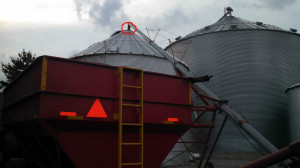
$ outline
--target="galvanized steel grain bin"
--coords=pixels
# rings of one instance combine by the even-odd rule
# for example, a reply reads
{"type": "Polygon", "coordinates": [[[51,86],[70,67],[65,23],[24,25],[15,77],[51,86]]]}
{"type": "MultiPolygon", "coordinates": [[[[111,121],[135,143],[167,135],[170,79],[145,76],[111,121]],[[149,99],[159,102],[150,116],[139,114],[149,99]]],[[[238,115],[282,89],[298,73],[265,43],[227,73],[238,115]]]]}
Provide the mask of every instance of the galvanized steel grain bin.
{"type": "MultiPolygon", "coordinates": [[[[300,37],[293,28],[289,31],[284,30],[275,26],[259,22],[248,21],[234,16],[230,14],[223,17],[215,23],[193,32],[182,38],[177,39],[177,41],[168,46],[166,50],[185,62],[195,76],[199,76],[208,74],[214,76],[211,81],[206,84],[210,89],[223,99],[227,99],[235,111],[241,112],[254,127],[275,145],[279,148],[286,146],[290,142],[289,135],[289,119],[286,96],[283,92],[286,88],[299,81],[300,77],[300,37]]],[[[220,141],[217,146],[217,150],[234,151],[249,151],[249,144],[240,134],[233,125],[227,125],[220,141]]]]}

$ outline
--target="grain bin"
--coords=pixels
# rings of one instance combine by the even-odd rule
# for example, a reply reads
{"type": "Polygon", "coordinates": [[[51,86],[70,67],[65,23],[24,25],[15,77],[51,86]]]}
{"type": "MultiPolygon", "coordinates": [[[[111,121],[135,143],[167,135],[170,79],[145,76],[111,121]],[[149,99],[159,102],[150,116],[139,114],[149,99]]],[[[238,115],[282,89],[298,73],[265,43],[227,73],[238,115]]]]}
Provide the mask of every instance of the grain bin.
{"type": "MultiPolygon", "coordinates": [[[[131,35],[126,35],[120,31],[116,31],[107,39],[103,41],[94,44],[90,46],[86,49],[80,52],[73,57],[73,59],[92,62],[107,64],[115,66],[126,66],[130,67],[139,68],[148,71],[155,72],[172,75],[177,75],[171,63],[167,60],[148,42],[140,36],[135,33],[131,35]]],[[[124,30],[125,33],[132,33],[132,30],[124,30]]]]}
{"type": "MultiPolygon", "coordinates": [[[[262,22],[256,22],[248,21],[234,16],[230,11],[215,23],[193,32],[182,38],[179,38],[165,49],[176,57],[183,60],[189,67],[191,71],[195,76],[199,76],[208,74],[214,76],[212,80],[206,84],[214,92],[223,99],[227,99],[235,111],[241,112],[254,127],[275,145],[279,148],[285,146],[290,142],[289,135],[289,121],[286,95],[283,93],[286,88],[299,81],[300,75],[300,37],[294,28],[288,31],[272,25],[266,24],[262,22]],[[186,55],[181,54],[186,52],[186,55]]],[[[249,151],[249,144],[240,134],[231,123],[226,126],[219,143],[216,149],[227,151],[249,151]]]]}
{"type": "Polygon", "coordinates": [[[300,127],[300,122],[299,124],[300,118],[300,83],[297,83],[286,90],[286,91],[288,98],[289,120],[290,118],[290,133],[291,141],[296,141],[300,140],[300,131],[299,133],[300,127]]]}

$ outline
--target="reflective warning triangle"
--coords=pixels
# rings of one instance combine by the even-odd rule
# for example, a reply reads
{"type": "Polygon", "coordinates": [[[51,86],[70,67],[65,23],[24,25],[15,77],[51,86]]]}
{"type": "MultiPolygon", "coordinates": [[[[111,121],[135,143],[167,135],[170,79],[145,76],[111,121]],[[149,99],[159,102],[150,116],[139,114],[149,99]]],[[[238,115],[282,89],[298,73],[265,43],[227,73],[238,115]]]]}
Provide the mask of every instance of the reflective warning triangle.
{"type": "Polygon", "coordinates": [[[103,118],[107,118],[107,116],[104,109],[103,108],[98,98],[97,98],[89,111],[86,117],[94,117],[103,118]]]}

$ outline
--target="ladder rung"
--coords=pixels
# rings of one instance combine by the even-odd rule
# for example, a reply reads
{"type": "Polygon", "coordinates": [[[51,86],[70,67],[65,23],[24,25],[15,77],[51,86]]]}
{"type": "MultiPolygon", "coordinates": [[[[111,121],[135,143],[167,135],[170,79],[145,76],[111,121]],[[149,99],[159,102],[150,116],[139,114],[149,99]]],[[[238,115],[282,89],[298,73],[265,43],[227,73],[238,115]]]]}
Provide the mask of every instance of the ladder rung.
{"type": "Polygon", "coordinates": [[[130,166],[133,165],[131,166],[138,165],[142,165],[142,163],[122,163],[122,166],[130,166]]]}
{"type": "Polygon", "coordinates": [[[142,89],[141,88],[143,87],[139,86],[127,85],[123,85],[123,87],[134,88],[142,89]]]}
{"type": "Polygon", "coordinates": [[[122,123],[122,125],[131,126],[142,126],[142,124],[138,123],[122,123]]]}
{"type": "Polygon", "coordinates": [[[142,145],[142,143],[122,143],[122,145],[142,145]]]}
{"type": "Polygon", "coordinates": [[[142,105],[138,104],[123,104],[123,106],[129,106],[138,107],[142,107],[142,105]]]}

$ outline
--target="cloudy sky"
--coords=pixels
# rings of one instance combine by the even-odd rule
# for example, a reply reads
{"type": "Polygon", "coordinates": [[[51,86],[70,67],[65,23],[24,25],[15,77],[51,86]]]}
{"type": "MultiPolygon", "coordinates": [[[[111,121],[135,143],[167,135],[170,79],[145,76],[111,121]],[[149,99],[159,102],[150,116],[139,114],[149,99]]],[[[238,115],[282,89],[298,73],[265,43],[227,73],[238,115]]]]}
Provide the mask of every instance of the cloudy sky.
{"type": "MultiPolygon", "coordinates": [[[[152,39],[159,28],[161,29],[156,42],[163,47],[168,44],[168,38],[172,41],[178,36],[183,36],[195,30],[202,28],[215,22],[224,14],[224,7],[231,6],[233,9],[233,15],[251,21],[261,21],[265,23],[275,25],[284,29],[294,28],[300,30],[300,0],[25,0],[0,0],[0,61],[6,63],[19,52],[23,49],[33,51],[37,56],[44,55],[49,55],[63,57],[69,57],[86,48],[93,43],[101,41],[107,38],[114,32],[120,29],[123,22],[130,21],[134,23],[139,29],[146,33],[146,28],[148,29],[152,39]]],[[[0,80],[4,78],[4,74],[0,71],[0,80]]]]}

